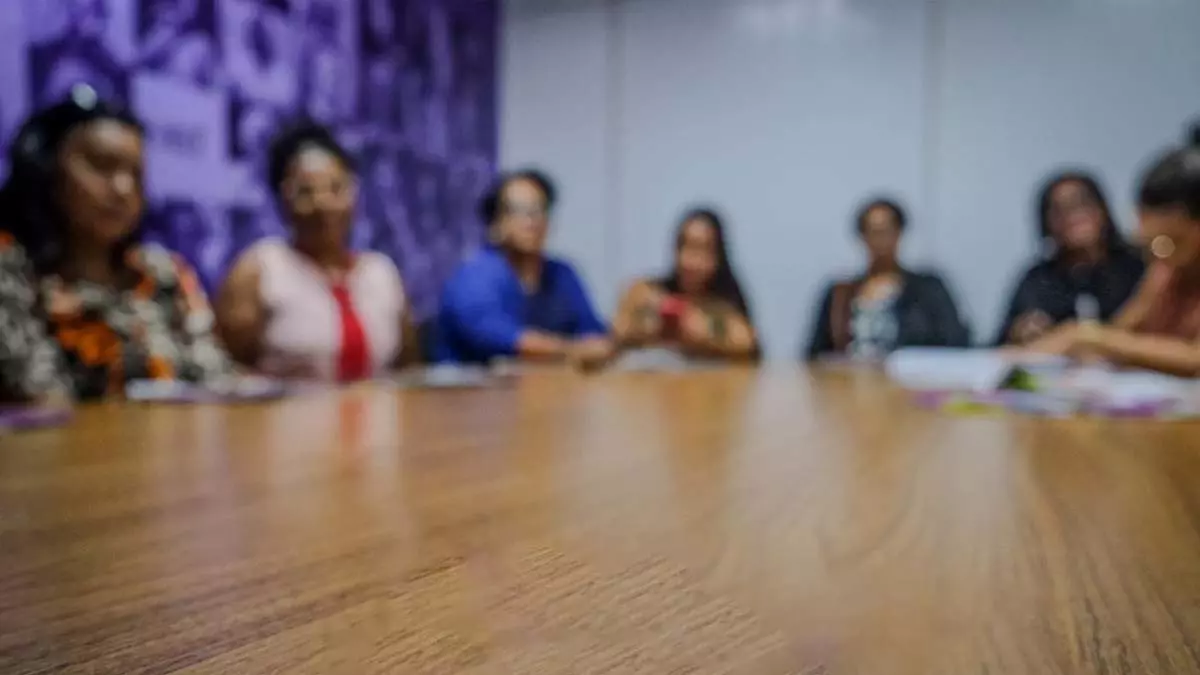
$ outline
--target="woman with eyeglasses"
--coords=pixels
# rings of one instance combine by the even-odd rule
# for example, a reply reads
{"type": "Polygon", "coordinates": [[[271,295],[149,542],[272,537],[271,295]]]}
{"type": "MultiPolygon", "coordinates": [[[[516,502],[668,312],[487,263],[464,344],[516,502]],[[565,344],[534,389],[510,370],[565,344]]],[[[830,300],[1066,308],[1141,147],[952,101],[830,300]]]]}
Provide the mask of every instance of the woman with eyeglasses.
{"type": "Polygon", "coordinates": [[[446,283],[438,316],[436,360],[451,363],[487,363],[500,358],[533,361],[569,361],[584,368],[602,365],[614,354],[607,327],[597,314],[579,276],[567,262],[545,255],[550,210],[555,202],[556,192],[548,177],[538,171],[526,170],[504,175],[482,201],[481,214],[489,226],[490,244],[464,261],[446,283]]]}
{"type": "Polygon", "coordinates": [[[213,337],[211,312],[196,274],[180,257],[154,245],[141,243],[143,209],[143,131],[140,122],[128,113],[98,99],[94,90],[78,85],[69,100],[35,113],[23,124],[9,150],[10,173],[0,192],[0,401],[38,402],[89,399],[122,394],[129,379],[169,379],[206,383],[230,374],[229,359],[213,337]]]}
{"type": "Polygon", "coordinates": [[[414,360],[417,344],[408,311],[409,305],[399,271],[388,257],[378,252],[354,252],[350,246],[351,226],[358,192],[354,161],[327,128],[305,123],[282,131],[270,144],[267,179],[292,233],[288,239],[267,238],[251,246],[237,260],[219,294],[217,308],[220,331],[233,357],[255,371],[278,378],[349,382],[377,376],[394,365],[414,360]]]}
{"type": "Polygon", "coordinates": [[[1038,231],[1041,239],[1049,248],[1049,255],[1026,271],[1014,290],[996,340],[997,344],[1026,344],[1066,321],[1084,318],[1109,321],[1134,292],[1145,268],[1139,253],[1125,242],[1113,219],[1108,203],[1097,180],[1087,172],[1071,171],[1051,176],[1040,191],[1037,203],[1038,231]]]}
{"type": "Polygon", "coordinates": [[[752,360],[760,356],[757,335],[750,319],[748,306],[729,260],[723,221],[717,213],[708,209],[694,209],[685,214],[677,229],[674,246],[674,259],[670,272],[660,279],[644,280],[634,283],[622,298],[613,322],[613,334],[619,346],[625,348],[671,347],[688,356],[707,359],[752,360]]]}
{"type": "Polygon", "coordinates": [[[1063,354],[1083,360],[1099,360],[1120,366],[1147,369],[1185,377],[1200,377],[1200,125],[1193,129],[1189,145],[1168,152],[1156,160],[1141,179],[1138,193],[1139,237],[1146,245],[1151,258],[1146,272],[1134,295],[1108,324],[1092,320],[1071,321],[1030,345],[1032,351],[1063,354]]]}

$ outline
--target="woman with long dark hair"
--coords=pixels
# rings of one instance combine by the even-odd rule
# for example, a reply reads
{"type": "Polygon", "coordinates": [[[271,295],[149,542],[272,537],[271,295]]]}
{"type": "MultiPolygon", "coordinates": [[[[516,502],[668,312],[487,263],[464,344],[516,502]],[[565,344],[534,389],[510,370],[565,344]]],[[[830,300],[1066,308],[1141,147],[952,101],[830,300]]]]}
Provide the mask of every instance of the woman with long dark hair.
{"type": "Polygon", "coordinates": [[[622,348],[673,346],[689,356],[708,358],[753,359],[759,356],[759,345],[746,300],[729,259],[723,220],[714,210],[700,208],[689,211],[680,221],[675,236],[673,266],[666,276],[658,279],[640,280],[632,285],[621,300],[613,326],[614,337],[622,348]]]}
{"type": "Polygon", "coordinates": [[[1051,176],[1042,186],[1037,199],[1037,232],[1041,241],[1049,247],[1048,255],[1027,270],[1014,290],[996,340],[996,344],[1025,344],[1060,324],[1080,317],[1080,311],[1102,321],[1110,320],[1133,293],[1144,271],[1144,264],[1136,250],[1126,243],[1115,223],[1107,200],[1097,180],[1089,172],[1069,171],[1051,176]]]}
{"type": "Polygon", "coordinates": [[[1101,360],[1120,366],[1148,369],[1186,377],[1200,377],[1200,124],[1192,129],[1189,143],[1169,151],[1154,161],[1141,179],[1138,192],[1139,237],[1147,246],[1151,258],[1146,273],[1133,296],[1107,325],[1093,319],[1068,322],[1029,347],[1034,351],[1064,354],[1086,360],[1101,360]]]}
{"type": "Polygon", "coordinates": [[[180,258],[157,246],[140,244],[142,212],[143,134],[141,124],[127,112],[100,101],[89,87],[75,88],[69,100],[36,113],[24,123],[9,150],[10,175],[0,191],[0,400],[33,400],[62,397],[95,398],[121,392],[129,379],[173,379],[201,382],[227,374],[230,363],[212,335],[212,316],[196,275],[180,258]]]}
{"type": "Polygon", "coordinates": [[[864,273],[854,278],[834,283],[827,287],[817,310],[812,333],[802,356],[808,360],[834,356],[875,362],[897,348],[919,346],[962,347],[969,346],[969,332],[946,285],[938,273],[909,270],[899,260],[899,242],[909,223],[904,209],[893,199],[876,197],[859,208],[854,221],[857,234],[867,251],[868,265],[864,273]]]}

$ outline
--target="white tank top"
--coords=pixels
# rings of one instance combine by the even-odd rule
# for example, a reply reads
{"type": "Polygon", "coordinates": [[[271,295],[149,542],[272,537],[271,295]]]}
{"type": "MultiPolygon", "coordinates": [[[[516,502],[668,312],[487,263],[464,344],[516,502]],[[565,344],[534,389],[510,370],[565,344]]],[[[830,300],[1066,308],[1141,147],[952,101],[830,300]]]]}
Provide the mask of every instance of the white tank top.
{"type": "Polygon", "coordinates": [[[254,256],[260,271],[259,294],[269,317],[264,333],[259,368],[264,374],[282,377],[295,377],[299,368],[303,377],[325,380],[342,379],[348,326],[347,321],[356,319],[366,348],[362,368],[354,377],[372,377],[384,373],[394,361],[401,348],[401,318],[406,305],[404,289],[398,270],[389,258],[377,252],[358,253],[351,269],[340,286],[336,286],[317,266],[280,238],[267,238],[253,245],[244,255],[254,256]],[[341,306],[348,299],[347,308],[341,306]]]}

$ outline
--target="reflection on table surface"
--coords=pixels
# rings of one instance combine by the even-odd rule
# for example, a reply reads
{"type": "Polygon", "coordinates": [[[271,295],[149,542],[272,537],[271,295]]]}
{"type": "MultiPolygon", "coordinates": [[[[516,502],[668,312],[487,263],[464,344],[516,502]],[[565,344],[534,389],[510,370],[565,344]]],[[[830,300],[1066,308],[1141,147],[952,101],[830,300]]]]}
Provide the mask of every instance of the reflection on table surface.
{"type": "Polygon", "coordinates": [[[683,373],[578,375],[563,371],[524,375],[510,388],[428,393],[373,385],[259,406],[154,407],[114,404],[85,408],[73,426],[0,439],[0,673],[430,673],[434,674],[733,673],[756,675],[807,673],[1200,673],[1200,454],[1195,424],[950,417],[915,409],[875,371],[732,370],[683,373]]]}

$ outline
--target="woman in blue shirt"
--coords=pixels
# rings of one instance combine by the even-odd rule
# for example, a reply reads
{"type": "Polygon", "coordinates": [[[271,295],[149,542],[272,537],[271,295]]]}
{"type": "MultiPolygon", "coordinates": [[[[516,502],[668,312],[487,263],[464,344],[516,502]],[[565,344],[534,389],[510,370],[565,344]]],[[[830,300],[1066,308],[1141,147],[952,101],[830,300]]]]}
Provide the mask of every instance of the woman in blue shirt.
{"type": "Polygon", "coordinates": [[[524,170],[505,175],[481,203],[482,215],[488,224],[491,244],[468,258],[446,284],[437,321],[435,359],[445,362],[485,363],[501,357],[540,361],[570,360],[582,366],[597,366],[607,361],[614,353],[606,325],[597,315],[579,277],[568,263],[545,256],[544,249],[550,210],[555,202],[555,190],[549,179],[538,171],[524,170]]]}

